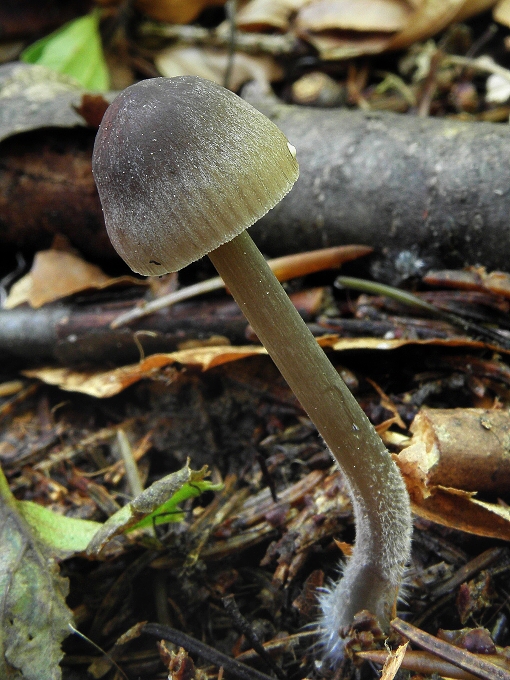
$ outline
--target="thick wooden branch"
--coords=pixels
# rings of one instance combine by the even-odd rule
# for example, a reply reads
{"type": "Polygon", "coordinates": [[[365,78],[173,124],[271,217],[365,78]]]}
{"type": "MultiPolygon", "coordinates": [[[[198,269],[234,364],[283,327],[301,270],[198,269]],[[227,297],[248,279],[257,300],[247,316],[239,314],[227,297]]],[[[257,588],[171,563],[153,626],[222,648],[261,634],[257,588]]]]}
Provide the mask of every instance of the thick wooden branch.
{"type": "Polygon", "coordinates": [[[410,250],[415,257],[400,256],[400,268],[420,266],[419,259],[456,266],[467,264],[482,264],[491,269],[508,269],[510,245],[510,128],[506,125],[461,122],[456,120],[424,118],[397,114],[340,110],[321,110],[254,101],[259,108],[273,119],[297,148],[301,174],[292,192],[252,229],[252,234],[264,250],[275,255],[292,247],[301,250],[351,242],[361,242],[388,253],[388,266],[398,266],[399,253],[410,250]]]}
{"type": "MultiPolygon", "coordinates": [[[[247,94],[248,100],[274,120],[296,147],[301,174],[292,192],[251,230],[252,236],[267,255],[272,256],[335,245],[361,243],[376,247],[377,276],[393,284],[428,267],[482,264],[491,269],[508,269],[510,246],[510,134],[509,126],[339,109],[320,109],[283,105],[275,99],[247,94]]],[[[31,101],[29,86],[5,102],[0,118],[0,202],[0,243],[33,250],[48,246],[55,232],[64,233],[90,259],[112,258],[89,165],[94,129],[75,129],[80,120],[73,106],[79,105],[82,93],[74,89],[57,95],[55,108],[45,99],[38,114],[37,101],[31,101]]],[[[0,67],[0,87],[3,73],[12,78],[13,68],[0,67]]]]}

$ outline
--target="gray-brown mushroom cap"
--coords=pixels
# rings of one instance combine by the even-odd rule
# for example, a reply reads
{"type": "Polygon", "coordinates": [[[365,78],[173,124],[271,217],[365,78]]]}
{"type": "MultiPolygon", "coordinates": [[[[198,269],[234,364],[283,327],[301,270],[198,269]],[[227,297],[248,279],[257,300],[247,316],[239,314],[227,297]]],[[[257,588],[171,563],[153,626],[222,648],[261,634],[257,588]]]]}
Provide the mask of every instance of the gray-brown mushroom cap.
{"type": "Polygon", "coordinates": [[[285,136],[271,121],[235,94],[205,79],[185,76],[173,78],[153,78],[130,86],[119,95],[107,110],[97,134],[93,156],[93,171],[103,208],[107,230],[115,249],[133,270],[145,275],[157,275],[178,270],[231,240],[255,222],[279,202],[291,188],[298,176],[298,165],[285,136]]]}

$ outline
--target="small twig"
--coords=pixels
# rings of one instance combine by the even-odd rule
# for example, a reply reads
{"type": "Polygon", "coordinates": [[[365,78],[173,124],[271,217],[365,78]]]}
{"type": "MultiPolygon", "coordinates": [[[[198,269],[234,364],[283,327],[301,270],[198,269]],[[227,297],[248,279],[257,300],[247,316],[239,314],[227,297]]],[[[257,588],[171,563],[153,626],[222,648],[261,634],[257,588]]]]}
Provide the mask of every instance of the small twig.
{"type": "MultiPolygon", "coordinates": [[[[404,659],[401,668],[407,670],[426,676],[439,676],[461,680],[475,680],[476,676],[461,669],[454,665],[426,652],[418,651],[406,651],[404,659]]],[[[357,657],[383,665],[389,657],[389,653],[384,650],[372,650],[368,651],[355,652],[357,657]]]]}
{"type": "Polygon", "coordinates": [[[508,549],[499,547],[495,547],[485,551],[463,566],[450,578],[433,589],[432,594],[433,597],[440,597],[452,591],[480,571],[487,568],[494,562],[508,555],[508,549]]]}
{"type": "MultiPolygon", "coordinates": [[[[370,254],[373,249],[369,247],[360,245],[350,245],[321,249],[277,258],[267,261],[280,282],[293,278],[323,270],[340,267],[345,262],[370,254]]],[[[109,326],[113,329],[118,328],[134,320],[139,319],[176,303],[199,295],[217,290],[225,286],[221,277],[217,276],[160,297],[141,306],[137,306],[115,318],[109,326]]]]}
{"type": "Polygon", "coordinates": [[[396,617],[390,624],[393,629],[423,649],[441,658],[470,673],[486,680],[510,680],[510,673],[504,669],[499,667],[492,663],[482,659],[479,656],[441,640],[396,617]]]}
{"type": "Polygon", "coordinates": [[[224,76],[224,82],[223,84],[225,88],[229,89],[233,70],[236,49],[237,29],[236,23],[237,5],[237,0],[227,0],[225,7],[229,24],[228,62],[224,76]]]}
{"type": "Polygon", "coordinates": [[[72,624],[68,624],[70,631],[82,639],[100,652],[116,669],[122,676],[126,680],[128,680],[128,677],[121,667],[117,663],[111,654],[110,654],[105,650],[84,634],[73,626],[72,624]]]}
{"type": "Polygon", "coordinates": [[[242,663],[241,663],[192,637],[180,631],[160,624],[148,623],[143,628],[143,632],[154,637],[167,640],[178,646],[182,647],[192,654],[197,654],[207,662],[218,667],[223,667],[226,674],[239,680],[273,680],[271,677],[242,663]]]}
{"type": "Polygon", "coordinates": [[[200,295],[220,289],[225,285],[220,277],[213,277],[213,278],[185,287],[180,290],[169,293],[149,302],[144,303],[142,306],[137,306],[130,310],[120,315],[111,322],[110,328],[115,329],[120,327],[134,320],[142,318],[176,303],[200,295]]]}
{"type": "Polygon", "coordinates": [[[286,680],[286,675],[280,667],[276,663],[263,646],[255,632],[247,620],[242,615],[236,603],[234,595],[231,594],[221,599],[225,608],[231,618],[236,629],[245,636],[253,648],[280,680],[286,680]]]}
{"type": "MultiPolygon", "coordinates": [[[[181,25],[163,24],[147,21],[140,26],[139,33],[145,36],[157,36],[193,45],[203,45],[215,47],[229,47],[229,36],[227,32],[218,30],[214,31],[194,25],[181,25]]],[[[291,33],[276,35],[257,33],[248,33],[238,32],[236,38],[236,50],[251,54],[264,53],[276,56],[284,55],[292,53],[296,47],[297,40],[291,33]]]]}
{"type": "Polygon", "coordinates": [[[132,495],[135,497],[139,495],[143,492],[143,486],[137,465],[133,455],[133,450],[124,430],[120,428],[117,432],[117,442],[124,464],[127,478],[132,495]]]}
{"type": "Polygon", "coordinates": [[[422,310],[459,328],[471,335],[477,335],[489,342],[495,342],[505,349],[510,349],[510,340],[499,332],[487,327],[481,326],[458,315],[445,311],[406,291],[376,282],[350,277],[339,276],[335,281],[335,285],[340,288],[347,288],[369,293],[373,295],[383,295],[402,303],[422,310]]]}
{"type": "Polygon", "coordinates": [[[490,58],[486,56],[479,57],[474,59],[472,58],[454,55],[443,55],[443,63],[457,65],[470,68],[485,73],[489,73],[498,75],[507,80],[510,81],[510,70],[507,69],[497,64],[490,58]]]}

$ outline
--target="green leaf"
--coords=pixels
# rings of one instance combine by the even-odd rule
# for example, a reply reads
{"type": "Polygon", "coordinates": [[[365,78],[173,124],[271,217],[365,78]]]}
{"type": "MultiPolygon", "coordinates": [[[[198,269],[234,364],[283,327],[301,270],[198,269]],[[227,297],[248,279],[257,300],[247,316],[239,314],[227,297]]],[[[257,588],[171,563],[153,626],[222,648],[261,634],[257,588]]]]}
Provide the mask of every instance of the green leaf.
{"type": "Polygon", "coordinates": [[[72,615],[64,601],[68,591],[68,581],[60,576],[55,561],[46,545],[40,541],[19,511],[18,503],[10,491],[7,481],[0,467],[0,677],[4,680],[58,680],[62,677],[59,663],[62,657],[61,642],[69,634],[72,615]]]}
{"type": "Polygon", "coordinates": [[[208,480],[204,480],[185,484],[165,502],[148,515],[142,520],[129,529],[129,531],[169,523],[182,521],[183,517],[183,512],[178,507],[179,504],[191,498],[200,496],[202,493],[209,490],[214,491],[220,490],[224,486],[221,484],[214,484],[208,480]]]}
{"type": "Polygon", "coordinates": [[[36,503],[29,501],[17,501],[18,510],[30,526],[35,536],[49,548],[55,556],[63,559],[84,551],[95,533],[102,527],[102,523],[60,515],[36,503]]]}
{"type": "Polygon", "coordinates": [[[108,71],[105,61],[99,29],[99,11],[95,10],[89,14],[68,23],[51,34],[46,36],[24,50],[21,55],[20,59],[27,63],[42,65],[74,78],[85,88],[100,91],[106,91],[109,87],[109,78],[108,71]]]}
{"type": "MultiPolygon", "coordinates": [[[[109,518],[94,536],[87,548],[87,555],[98,558],[106,545],[112,538],[133,528],[148,516],[156,512],[187,484],[194,487],[203,482],[208,473],[206,465],[199,471],[193,471],[187,465],[180,470],[164,477],[153,484],[145,490],[132,501],[126,505],[109,518]]],[[[151,519],[148,524],[153,524],[151,519]]]]}

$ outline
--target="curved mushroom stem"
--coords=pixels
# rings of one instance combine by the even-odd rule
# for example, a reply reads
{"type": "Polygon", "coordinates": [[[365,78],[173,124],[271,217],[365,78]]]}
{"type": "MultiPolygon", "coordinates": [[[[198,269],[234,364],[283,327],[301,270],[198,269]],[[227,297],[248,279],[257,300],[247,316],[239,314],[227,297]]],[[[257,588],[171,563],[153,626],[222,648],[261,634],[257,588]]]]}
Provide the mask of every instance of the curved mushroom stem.
{"type": "Polygon", "coordinates": [[[317,428],[345,476],[353,504],[356,526],[356,543],[341,580],[321,595],[323,638],[326,653],[333,661],[342,655],[341,629],[350,626],[355,614],[364,608],[370,610],[384,627],[388,626],[392,607],[395,602],[404,568],[409,557],[412,526],[409,499],[402,477],[379,436],[351,393],[305,324],[246,231],[209,254],[210,259],[285,379],[317,428]]]}

